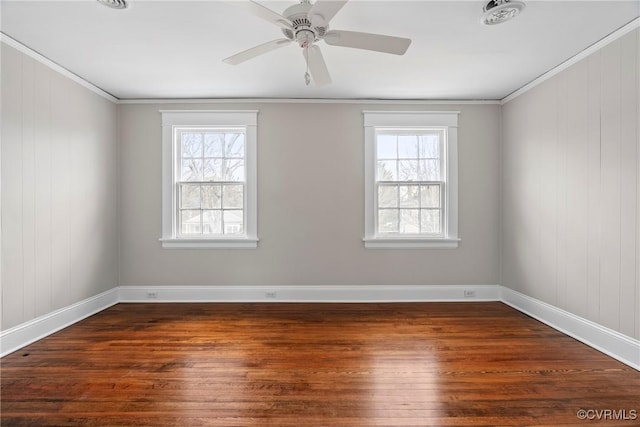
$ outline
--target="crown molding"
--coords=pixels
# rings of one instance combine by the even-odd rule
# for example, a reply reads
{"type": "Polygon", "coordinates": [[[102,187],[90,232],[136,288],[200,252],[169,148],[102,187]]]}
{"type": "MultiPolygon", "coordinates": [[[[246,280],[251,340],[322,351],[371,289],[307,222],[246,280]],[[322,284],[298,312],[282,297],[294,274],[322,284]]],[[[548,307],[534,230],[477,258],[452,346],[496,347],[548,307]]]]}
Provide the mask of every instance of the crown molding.
{"type": "Polygon", "coordinates": [[[612,33],[555,67],[503,98],[499,103],[503,105],[520,96],[568,68],[591,55],[611,43],[619,39],[630,32],[640,27],[640,16],[612,33]]]}
{"type": "Polygon", "coordinates": [[[200,99],[196,98],[182,98],[146,99],[119,99],[117,104],[215,104],[244,103],[255,104],[259,103],[304,104],[360,104],[383,105],[483,105],[487,104],[496,105],[500,104],[501,100],[423,100],[409,99],[405,100],[401,99],[335,98],[204,98],[200,99]]]}
{"type": "Polygon", "coordinates": [[[16,40],[2,32],[0,32],[0,41],[43,64],[53,70],[75,82],[104,98],[114,103],[118,103],[118,98],[117,98],[88,81],[70,71],[16,40]]]}

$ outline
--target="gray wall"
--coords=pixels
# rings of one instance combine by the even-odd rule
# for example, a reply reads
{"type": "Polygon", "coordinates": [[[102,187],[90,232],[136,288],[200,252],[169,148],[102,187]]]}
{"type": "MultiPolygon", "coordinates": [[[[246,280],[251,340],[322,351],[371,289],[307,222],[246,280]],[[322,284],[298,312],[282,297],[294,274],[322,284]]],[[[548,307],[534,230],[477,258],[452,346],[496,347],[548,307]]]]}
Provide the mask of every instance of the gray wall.
{"type": "Polygon", "coordinates": [[[219,104],[120,105],[121,144],[120,281],[122,285],[288,285],[462,284],[497,284],[499,273],[499,105],[376,105],[303,103],[219,104]],[[180,250],[162,249],[158,241],[161,231],[161,122],[160,109],[258,109],[258,232],[260,239],[258,250],[180,250]],[[460,110],[459,149],[460,234],[463,240],[459,248],[454,250],[364,250],[363,245],[363,109],[460,110]]]}
{"type": "Polygon", "coordinates": [[[632,32],[503,106],[503,225],[501,282],[506,286],[630,336],[640,339],[639,180],[639,65],[640,29],[632,32]]]}
{"type": "Polygon", "coordinates": [[[2,211],[2,330],[14,326],[117,286],[117,106],[31,58],[2,43],[1,87],[2,91],[2,169],[1,183],[2,211]]]}

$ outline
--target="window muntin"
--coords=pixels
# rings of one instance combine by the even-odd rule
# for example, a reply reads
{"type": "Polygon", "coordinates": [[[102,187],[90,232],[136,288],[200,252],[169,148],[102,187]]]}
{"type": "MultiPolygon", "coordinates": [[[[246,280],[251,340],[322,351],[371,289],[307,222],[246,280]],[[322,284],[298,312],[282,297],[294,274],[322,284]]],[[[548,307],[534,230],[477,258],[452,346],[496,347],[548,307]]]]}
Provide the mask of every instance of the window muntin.
{"type": "Polygon", "coordinates": [[[162,235],[160,239],[163,248],[257,248],[257,129],[257,110],[161,110],[162,120],[162,235]]]}
{"type": "Polygon", "coordinates": [[[201,128],[176,127],[174,140],[177,155],[176,176],[176,202],[177,236],[190,238],[205,236],[244,235],[245,213],[245,197],[246,175],[245,171],[246,135],[246,128],[199,127],[201,128]]]}
{"type": "Polygon", "coordinates": [[[375,128],[375,151],[376,173],[375,181],[376,227],[376,234],[383,236],[403,235],[408,236],[443,237],[445,224],[444,204],[446,128],[375,128]]]}
{"type": "Polygon", "coordinates": [[[458,144],[458,111],[363,111],[365,160],[364,176],[365,188],[364,244],[366,248],[457,248],[460,241],[458,234],[458,144]]]}

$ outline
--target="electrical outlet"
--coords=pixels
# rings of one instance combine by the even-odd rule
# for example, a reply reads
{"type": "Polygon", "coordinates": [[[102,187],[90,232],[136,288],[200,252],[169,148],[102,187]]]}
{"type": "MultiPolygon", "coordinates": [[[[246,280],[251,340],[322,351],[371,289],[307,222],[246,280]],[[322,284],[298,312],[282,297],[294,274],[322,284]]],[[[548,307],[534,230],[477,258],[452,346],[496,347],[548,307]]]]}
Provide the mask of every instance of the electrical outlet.
{"type": "Polygon", "coordinates": [[[276,291],[269,291],[265,292],[265,297],[268,298],[276,298],[277,296],[277,295],[276,291]]]}
{"type": "Polygon", "coordinates": [[[475,290],[465,290],[464,293],[464,297],[467,298],[475,298],[476,296],[476,294],[475,290]]]}
{"type": "Polygon", "coordinates": [[[149,291],[146,293],[147,299],[157,299],[158,297],[158,296],[157,292],[153,291],[149,291]]]}

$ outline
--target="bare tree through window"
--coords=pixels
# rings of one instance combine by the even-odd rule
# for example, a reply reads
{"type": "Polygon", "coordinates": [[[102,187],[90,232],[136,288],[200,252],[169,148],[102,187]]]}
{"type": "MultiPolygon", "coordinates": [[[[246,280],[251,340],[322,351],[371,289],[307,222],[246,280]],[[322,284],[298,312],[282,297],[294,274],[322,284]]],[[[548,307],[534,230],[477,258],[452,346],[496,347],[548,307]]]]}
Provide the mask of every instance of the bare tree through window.
{"type": "Polygon", "coordinates": [[[180,176],[177,182],[179,231],[183,235],[231,235],[244,233],[244,192],[246,182],[245,169],[246,154],[245,133],[240,130],[231,130],[185,129],[179,133],[179,152],[180,176]]]}
{"type": "Polygon", "coordinates": [[[376,136],[376,159],[377,165],[376,176],[377,198],[377,229],[379,234],[432,235],[442,235],[443,200],[442,193],[444,187],[442,150],[443,144],[443,130],[431,130],[410,132],[379,131],[376,136]]]}

